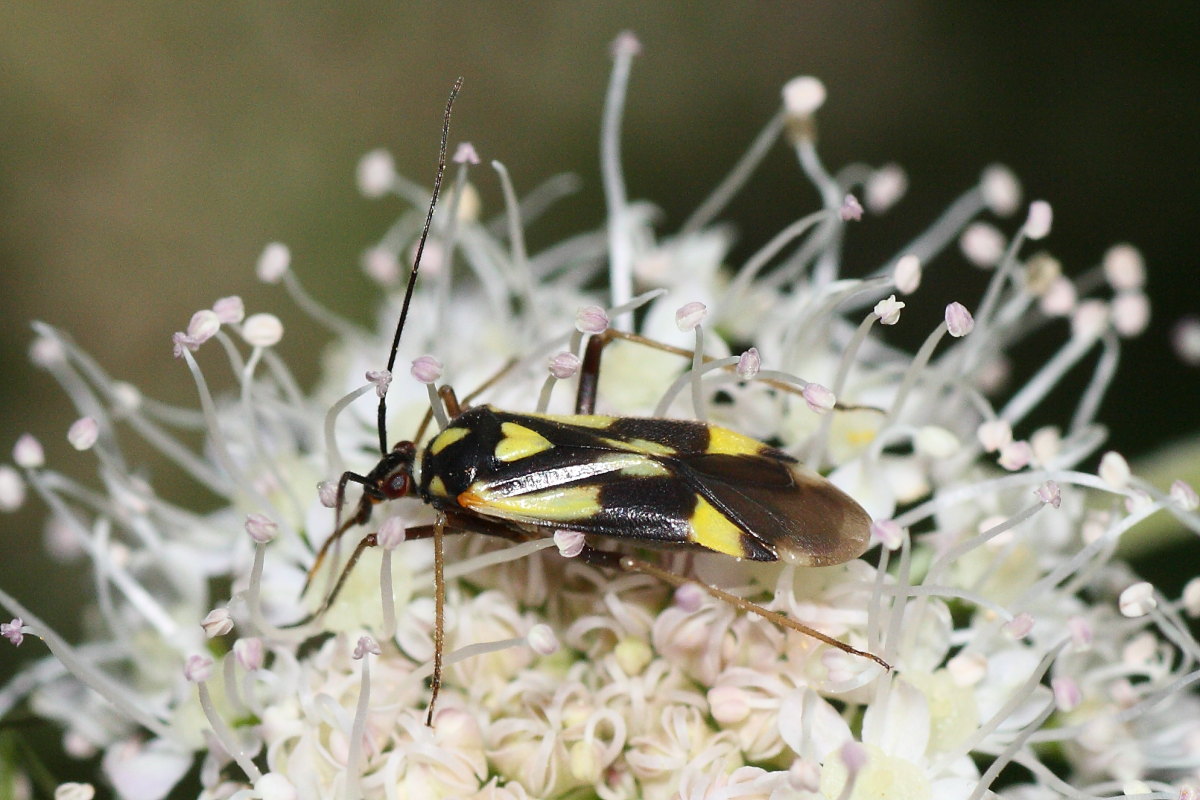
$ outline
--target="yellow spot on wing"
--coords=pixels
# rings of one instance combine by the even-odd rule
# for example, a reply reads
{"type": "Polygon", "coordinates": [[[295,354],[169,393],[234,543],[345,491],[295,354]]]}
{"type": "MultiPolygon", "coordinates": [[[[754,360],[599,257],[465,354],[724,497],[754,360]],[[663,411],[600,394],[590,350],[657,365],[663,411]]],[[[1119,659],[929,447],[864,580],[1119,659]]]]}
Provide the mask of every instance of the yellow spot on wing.
{"type": "Polygon", "coordinates": [[[652,458],[633,453],[615,453],[604,456],[600,461],[619,465],[619,475],[628,477],[641,477],[668,476],[672,474],[670,469],[652,458]]]}
{"type": "Polygon", "coordinates": [[[602,429],[611,425],[617,418],[612,416],[604,415],[561,415],[539,414],[528,414],[527,416],[551,421],[572,426],[597,429],[602,429]]]}
{"type": "Polygon", "coordinates": [[[697,505],[689,520],[692,541],[708,549],[735,557],[743,557],[747,555],[742,545],[743,531],[723,514],[702,497],[697,497],[697,505]]]}
{"type": "Polygon", "coordinates": [[[435,437],[430,445],[430,451],[433,455],[437,455],[447,447],[467,436],[470,431],[467,427],[449,427],[442,431],[435,437]]]}
{"type": "Polygon", "coordinates": [[[713,454],[740,455],[755,455],[760,453],[765,449],[765,445],[754,439],[717,426],[709,426],[710,439],[706,453],[713,454]]]}
{"type": "Polygon", "coordinates": [[[429,486],[429,492],[435,496],[447,497],[448,493],[447,489],[441,477],[439,476],[434,476],[431,480],[429,486]]]}
{"type": "Polygon", "coordinates": [[[619,440],[606,438],[602,440],[610,446],[617,449],[648,453],[659,455],[675,455],[678,451],[671,446],[650,440],[633,438],[628,440],[619,440]]]}
{"type": "Polygon", "coordinates": [[[530,429],[513,422],[503,422],[501,426],[502,437],[495,447],[495,457],[505,462],[512,462],[552,448],[553,444],[539,434],[530,429]]]}
{"type": "Polygon", "coordinates": [[[457,497],[459,505],[482,515],[509,520],[534,523],[547,522],[569,522],[587,518],[599,512],[599,487],[593,486],[564,487],[538,492],[509,496],[504,496],[477,483],[457,497]]]}

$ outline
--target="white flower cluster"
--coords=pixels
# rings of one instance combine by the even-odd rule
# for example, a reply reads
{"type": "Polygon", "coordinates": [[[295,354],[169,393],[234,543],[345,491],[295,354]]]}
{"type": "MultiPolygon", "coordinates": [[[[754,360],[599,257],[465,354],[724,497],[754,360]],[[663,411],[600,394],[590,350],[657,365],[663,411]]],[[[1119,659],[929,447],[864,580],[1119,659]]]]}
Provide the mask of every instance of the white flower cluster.
{"type": "MultiPolygon", "coordinates": [[[[163,798],[200,757],[200,798],[293,798],[826,798],[1192,798],[1200,781],[1200,650],[1187,621],[1200,615],[1200,579],[1176,599],[1164,596],[1112,557],[1118,541],[1150,514],[1167,513],[1200,532],[1196,493],[1182,481],[1163,491],[1140,480],[1116,452],[1098,458],[1105,432],[1095,419],[1123,337],[1140,332],[1148,315],[1140,255],[1127,245],[1112,248],[1099,266],[1072,280],[1048,254],[1024,254],[1025,245],[1050,233],[1050,206],[1038,200],[1010,238],[979,215],[1010,216],[1022,203],[1016,179],[994,166],[896,259],[863,277],[842,276],[841,241],[861,216],[882,213],[902,196],[907,179],[896,166],[826,171],[815,150],[813,117],[826,96],[818,80],[798,78],[747,156],[675,236],[658,237],[649,205],[626,202],[615,157],[623,84],[637,47],[621,39],[605,123],[607,226],[530,255],[522,230],[575,183],[557,178],[518,202],[505,169],[496,167],[508,205],[489,221],[469,180],[479,157],[463,147],[434,225],[403,344],[413,376],[378,373],[397,307],[385,303],[379,336],[333,317],[303,292],[284,245],[268,246],[258,268],[335,334],[322,387],[306,396],[272,347],[284,333],[277,319],[222,298],[173,340],[201,395],[199,411],[167,407],[112,378],[62,332],[40,325],[32,357],[56,376],[80,410],[70,441],[96,454],[103,489],[81,486],[46,466],[36,439],[22,437],[0,479],[7,506],[34,492],[52,509],[47,535],[55,552],[95,565],[94,633],[85,644],[68,644],[6,593],[0,600],[17,617],[0,632],[14,642],[37,635],[53,653],[0,689],[0,714],[20,705],[61,725],[69,754],[103,754],[104,778],[122,798],[163,798]],[[569,411],[584,337],[635,320],[640,333],[699,354],[691,360],[624,341],[607,348],[598,399],[604,413],[702,418],[777,445],[825,473],[870,511],[874,546],[865,559],[826,569],[743,563],[708,553],[662,553],[663,566],[730,590],[887,660],[891,671],[718,601],[693,583],[674,591],[646,574],[608,573],[570,558],[583,542],[567,532],[516,547],[471,535],[448,538],[444,682],[431,728],[424,723],[435,637],[430,541],[403,541],[404,528],[434,519],[417,500],[394,501],[346,539],[377,531],[330,610],[313,615],[339,569],[323,569],[306,595],[305,572],[334,523],[335,480],[347,467],[365,475],[378,457],[375,393],[389,393],[393,438],[412,436],[442,381],[470,390],[516,359],[480,400],[518,411],[569,411]],[[824,205],[778,234],[744,264],[729,265],[730,233],[712,223],[767,149],[783,135],[824,205]],[[968,259],[994,271],[984,296],[955,302],[914,355],[889,345],[877,325],[900,325],[931,263],[957,241],[968,259]],[[149,442],[227,504],[205,515],[166,502],[126,459],[119,439],[132,432],[149,442]],[[1069,370],[1090,359],[1094,378],[1053,428],[1027,422],[1069,370]],[[1061,348],[1023,385],[1010,385],[1005,351],[1030,335],[1062,341],[1061,348]],[[212,375],[222,350],[236,388],[210,393],[212,375]],[[611,276],[613,307],[602,308],[588,287],[611,276]],[[197,429],[207,432],[202,454],[182,444],[197,429]]],[[[371,153],[358,169],[365,196],[401,195],[414,206],[363,258],[368,274],[393,291],[420,227],[427,191],[397,176],[387,153],[371,153]]],[[[71,783],[58,796],[90,798],[91,786],[71,783]]]]}

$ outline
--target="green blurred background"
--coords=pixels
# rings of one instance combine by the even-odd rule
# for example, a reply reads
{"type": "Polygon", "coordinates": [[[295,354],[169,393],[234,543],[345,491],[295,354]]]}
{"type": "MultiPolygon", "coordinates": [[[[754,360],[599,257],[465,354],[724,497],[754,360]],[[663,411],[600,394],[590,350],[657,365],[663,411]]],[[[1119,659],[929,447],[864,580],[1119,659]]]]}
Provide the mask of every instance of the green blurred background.
{"type": "MultiPolygon", "coordinates": [[[[52,381],[26,363],[31,318],[68,328],[115,374],[164,399],[191,403],[195,390],[171,352],[170,334],[220,295],[241,294],[251,311],[272,310],[289,326],[282,349],[298,373],[311,380],[323,338],[278,290],[257,284],[252,266],[266,241],[287,241],[305,284],[328,305],[362,322],[371,319],[373,289],[358,269],[358,253],[384,230],[397,206],[360,199],[352,182],[358,156],[373,147],[390,147],[401,172],[426,184],[432,177],[440,112],[453,78],[466,76],[452,136],[507,164],[520,191],[564,170],[580,174],[585,188],[530,232],[533,248],[601,220],[597,133],[612,39],[622,28],[635,31],[645,47],[634,68],[625,123],[624,156],[630,196],[660,203],[669,232],[702,199],[778,106],[780,86],[796,74],[823,78],[831,96],[820,116],[822,157],[835,169],[850,161],[898,162],[909,170],[911,193],[895,211],[850,230],[848,269],[873,269],[928,223],[993,160],[1007,163],[1022,177],[1028,196],[1052,201],[1056,224],[1047,245],[1074,274],[1094,265],[1110,243],[1129,239],[1143,250],[1150,268],[1154,318],[1149,332],[1125,349],[1120,382],[1103,410],[1117,448],[1136,456],[1197,429],[1200,376],[1170,355],[1166,333],[1179,316],[1200,311],[1196,274],[1200,112],[1195,10],[1189,3],[677,2],[536,2],[517,3],[186,3],[8,2],[0,14],[0,451],[28,430],[43,440],[52,466],[80,476],[91,473],[92,456],[71,451],[63,436],[76,415],[52,381]]],[[[70,631],[72,588],[88,586],[85,577],[47,562],[40,543],[42,509],[0,517],[7,554],[3,585],[70,631]]],[[[740,227],[742,256],[817,202],[785,149],[780,147],[729,213],[740,227]]],[[[940,271],[915,299],[902,327],[919,340],[950,298],[976,304],[985,276],[964,266],[940,271]]],[[[152,460],[147,473],[171,493],[178,476],[152,460]]],[[[1034,363],[1059,344],[1056,335],[1047,344],[1029,343],[1020,354],[1034,363]]],[[[499,196],[489,170],[477,172],[490,208],[499,196]]]]}

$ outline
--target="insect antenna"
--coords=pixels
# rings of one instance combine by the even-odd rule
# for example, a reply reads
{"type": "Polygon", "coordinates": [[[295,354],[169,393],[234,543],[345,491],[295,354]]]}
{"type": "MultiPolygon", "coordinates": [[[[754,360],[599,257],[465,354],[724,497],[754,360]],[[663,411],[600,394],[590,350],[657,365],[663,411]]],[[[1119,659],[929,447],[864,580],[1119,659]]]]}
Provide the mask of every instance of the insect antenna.
{"type": "MultiPolygon", "coordinates": [[[[453,104],[462,86],[463,78],[459,77],[455,82],[448,99],[444,113],[438,163],[431,199],[416,250],[389,356],[386,369],[391,374],[396,360],[401,335],[405,324],[414,290],[423,252],[431,226],[434,211],[438,201],[447,160],[447,145],[453,104]]],[[[381,455],[387,455],[389,448],[386,427],[386,392],[380,396],[378,407],[377,426],[381,455]]]]}

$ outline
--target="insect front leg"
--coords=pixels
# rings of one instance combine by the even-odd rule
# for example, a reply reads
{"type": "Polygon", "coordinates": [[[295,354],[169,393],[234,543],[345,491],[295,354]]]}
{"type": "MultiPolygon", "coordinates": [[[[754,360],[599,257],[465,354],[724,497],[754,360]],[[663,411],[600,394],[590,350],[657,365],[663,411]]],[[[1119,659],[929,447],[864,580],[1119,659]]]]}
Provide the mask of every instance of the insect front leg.
{"type": "Polygon", "coordinates": [[[341,539],[345,532],[356,525],[364,524],[369,520],[373,503],[383,499],[370,477],[347,471],[339,477],[335,503],[335,528],[319,549],[307,573],[302,595],[307,592],[332,546],[341,539]],[[353,516],[343,521],[341,517],[345,502],[346,488],[351,481],[363,486],[364,494],[353,516]]]}

